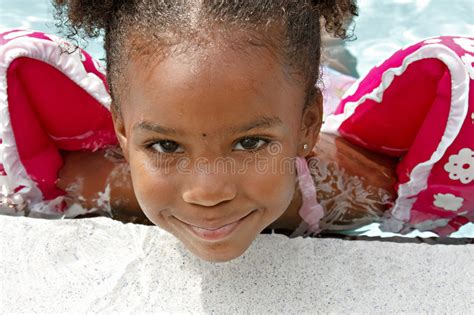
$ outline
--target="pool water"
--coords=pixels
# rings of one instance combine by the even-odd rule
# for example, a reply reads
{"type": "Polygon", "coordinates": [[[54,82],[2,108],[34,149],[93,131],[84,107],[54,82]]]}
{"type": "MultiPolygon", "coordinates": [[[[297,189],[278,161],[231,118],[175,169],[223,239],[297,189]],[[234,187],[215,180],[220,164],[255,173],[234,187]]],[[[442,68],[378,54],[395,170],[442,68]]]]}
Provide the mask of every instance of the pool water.
{"type": "Polygon", "coordinates": [[[474,36],[474,1],[468,0],[359,0],[359,16],[355,21],[355,34],[357,39],[348,43],[348,49],[358,58],[358,71],[362,76],[374,66],[387,58],[396,51],[405,46],[425,38],[444,35],[457,35],[474,36]]]}
{"type": "MultiPolygon", "coordinates": [[[[400,48],[424,38],[442,35],[463,35],[474,36],[474,0],[358,0],[360,16],[355,19],[355,37],[347,43],[348,50],[358,59],[357,70],[361,77],[373,67],[388,57],[400,48]]],[[[53,11],[49,0],[0,0],[0,29],[4,28],[17,27],[37,30],[61,35],[54,26],[53,11]]],[[[382,233],[378,228],[378,224],[373,224],[354,231],[347,231],[348,234],[389,237],[397,235],[393,233],[382,233]]],[[[101,38],[88,41],[86,48],[91,55],[100,60],[104,58],[101,38]]],[[[450,236],[454,237],[474,237],[474,224],[467,224],[458,231],[450,236]]],[[[436,235],[428,232],[413,231],[407,237],[427,237],[436,235]]]]}
{"type": "MultiPolygon", "coordinates": [[[[355,19],[355,33],[356,39],[347,42],[348,49],[358,58],[357,70],[362,77],[372,67],[385,59],[400,48],[424,38],[442,35],[474,35],[474,1],[468,0],[358,0],[360,17],[355,19]]],[[[51,0],[0,0],[0,28],[19,27],[54,33],[60,35],[54,25],[53,12],[50,4],[51,0]]],[[[104,53],[102,47],[102,39],[91,40],[87,46],[88,52],[98,59],[103,59],[104,53]]]]}

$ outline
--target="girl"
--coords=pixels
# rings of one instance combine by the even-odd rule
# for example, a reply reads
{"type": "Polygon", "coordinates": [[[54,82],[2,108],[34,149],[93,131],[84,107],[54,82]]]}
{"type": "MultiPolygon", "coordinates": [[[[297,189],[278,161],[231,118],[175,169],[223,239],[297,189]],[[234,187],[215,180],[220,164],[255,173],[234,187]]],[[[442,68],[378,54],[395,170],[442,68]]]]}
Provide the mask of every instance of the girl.
{"type": "MultiPolygon", "coordinates": [[[[397,197],[395,192],[397,155],[371,153],[363,143],[353,144],[340,137],[319,134],[322,122],[322,96],[318,86],[321,40],[320,20],[324,19],[326,29],[341,37],[345,36],[344,19],[357,13],[353,1],[153,1],[105,1],[100,4],[90,1],[59,1],[55,3],[59,13],[75,32],[82,30],[88,35],[96,35],[104,30],[108,80],[112,99],[111,112],[116,138],[111,136],[109,125],[99,119],[105,110],[83,106],[73,112],[81,117],[63,122],[49,118],[59,113],[42,113],[40,123],[48,127],[49,138],[60,151],[55,165],[61,169],[58,182],[51,186],[40,171],[32,175],[34,161],[29,161],[27,153],[19,152],[21,161],[45,194],[49,191],[49,200],[60,200],[56,208],[72,216],[82,207],[134,216],[145,215],[148,220],[175,235],[195,254],[206,260],[225,261],[241,255],[264,228],[280,228],[295,231],[294,235],[317,233],[322,228],[328,230],[352,228],[379,219],[385,211],[393,206],[397,197]],[[60,128],[74,129],[85,122],[90,124],[83,134],[76,132],[75,138],[58,136],[60,128]],[[58,188],[68,193],[64,199],[53,199],[60,194],[58,188]],[[117,139],[122,152],[110,150],[117,139]],[[86,115],[90,110],[97,115],[86,115]]],[[[42,208],[45,204],[7,190],[4,200],[19,209],[27,205],[30,210],[42,208]]],[[[24,129],[17,127],[15,134],[19,149],[31,134],[20,137],[24,129]]],[[[13,129],[21,123],[15,123],[15,101],[10,100],[10,111],[13,129]]],[[[18,63],[17,68],[10,66],[9,71],[24,71],[18,63]]],[[[86,64],[90,58],[84,53],[81,61],[86,64]]],[[[26,185],[14,187],[20,193],[26,185]]],[[[348,139],[354,134],[345,129],[348,139]]]]}

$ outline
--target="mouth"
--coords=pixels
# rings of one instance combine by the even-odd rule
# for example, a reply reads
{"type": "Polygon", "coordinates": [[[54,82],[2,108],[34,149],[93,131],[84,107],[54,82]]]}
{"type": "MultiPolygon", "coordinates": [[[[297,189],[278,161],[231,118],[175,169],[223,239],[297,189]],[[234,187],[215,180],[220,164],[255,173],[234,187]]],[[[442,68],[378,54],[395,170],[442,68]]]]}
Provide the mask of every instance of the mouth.
{"type": "Polygon", "coordinates": [[[192,225],[184,222],[178,219],[181,222],[191,231],[191,233],[200,238],[207,241],[219,241],[224,239],[230,235],[235,231],[242,222],[248,218],[251,214],[255,212],[253,209],[250,213],[238,220],[222,226],[213,228],[205,228],[192,225]]]}

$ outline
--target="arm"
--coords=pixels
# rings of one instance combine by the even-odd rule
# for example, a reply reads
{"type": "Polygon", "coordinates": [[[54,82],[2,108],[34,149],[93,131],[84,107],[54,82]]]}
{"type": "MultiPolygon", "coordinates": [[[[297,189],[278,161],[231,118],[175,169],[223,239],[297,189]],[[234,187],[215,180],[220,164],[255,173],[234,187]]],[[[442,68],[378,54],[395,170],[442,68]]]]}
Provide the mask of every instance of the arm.
{"type": "Polygon", "coordinates": [[[62,152],[64,162],[64,166],[60,171],[57,186],[67,192],[67,194],[71,199],[71,203],[78,203],[83,207],[89,209],[94,208],[111,212],[113,218],[122,221],[150,224],[141,210],[134,195],[128,165],[122,161],[114,161],[106,156],[106,151],[101,150],[94,152],[62,152]],[[108,186],[110,189],[110,208],[101,202],[100,195],[106,191],[108,186]]]}
{"type": "Polygon", "coordinates": [[[340,137],[321,133],[318,142],[313,150],[312,157],[308,159],[310,170],[315,180],[318,200],[325,210],[325,216],[322,220],[321,227],[326,230],[352,229],[369,223],[378,221],[385,211],[391,207],[396,195],[394,187],[396,180],[396,175],[395,171],[398,159],[371,152],[354,145],[340,137]]]}
{"type": "MultiPolygon", "coordinates": [[[[321,133],[315,147],[307,158],[308,165],[316,186],[317,199],[326,214],[320,222],[322,230],[331,231],[353,229],[373,222],[377,222],[391,206],[396,194],[393,186],[396,182],[395,168],[398,163],[397,159],[367,151],[350,143],[342,138],[327,134],[321,133]]],[[[295,197],[284,214],[268,227],[272,229],[280,229],[293,232],[303,221],[298,212],[301,206],[302,197],[297,183],[295,193],[295,197]]]]}

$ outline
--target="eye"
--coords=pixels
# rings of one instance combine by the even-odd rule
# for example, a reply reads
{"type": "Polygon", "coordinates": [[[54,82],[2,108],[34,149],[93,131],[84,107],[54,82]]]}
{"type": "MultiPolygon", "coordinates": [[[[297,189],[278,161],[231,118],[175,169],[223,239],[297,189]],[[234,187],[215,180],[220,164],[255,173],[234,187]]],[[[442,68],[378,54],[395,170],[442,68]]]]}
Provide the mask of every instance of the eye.
{"type": "MultiPolygon", "coordinates": [[[[248,138],[243,138],[238,142],[236,146],[240,145],[245,151],[257,151],[261,149],[267,144],[270,142],[269,140],[257,137],[246,137],[248,138]]],[[[237,150],[241,150],[243,149],[239,149],[237,150]]]]}
{"type": "Polygon", "coordinates": [[[171,154],[176,153],[180,153],[183,151],[179,152],[175,151],[179,148],[179,144],[173,141],[169,140],[159,140],[161,141],[156,141],[149,145],[149,148],[156,152],[161,153],[171,154]]]}

